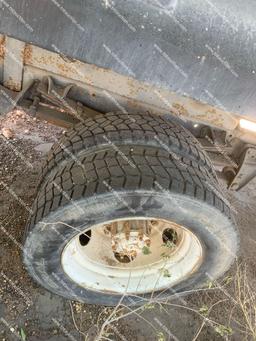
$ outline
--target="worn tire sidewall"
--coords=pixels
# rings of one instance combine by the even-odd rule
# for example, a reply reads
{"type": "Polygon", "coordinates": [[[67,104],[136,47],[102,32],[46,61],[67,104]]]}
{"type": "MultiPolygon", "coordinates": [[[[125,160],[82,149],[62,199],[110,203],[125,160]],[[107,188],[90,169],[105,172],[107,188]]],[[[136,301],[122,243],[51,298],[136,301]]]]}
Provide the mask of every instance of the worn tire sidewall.
{"type": "MultiPolygon", "coordinates": [[[[24,262],[30,274],[42,285],[49,290],[67,298],[87,303],[107,305],[116,305],[120,299],[121,295],[103,293],[83,288],[72,281],[64,272],[61,263],[61,254],[68,241],[81,232],[91,228],[91,226],[116,219],[135,217],[159,218],[173,221],[184,226],[196,235],[200,241],[203,248],[203,261],[199,269],[192,275],[171,288],[162,292],[155,292],[163,299],[172,296],[176,293],[180,293],[196,289],[217,278],[227,271],[236,257],[239,241],[239,237],[232,219],[226,216],[216,208],[187,196],[164,191],[160,192],[143,190],[129,192],[124,190],[120,192],[112,192],[81,199],[60,208],[46,217],[40,222],[36,224],[28,234],[24,246],[24,262]]],[[[123,302],[127,304],[143,304],[152,294],[144,294],[142,299],[126,296],[123,302]]]]}

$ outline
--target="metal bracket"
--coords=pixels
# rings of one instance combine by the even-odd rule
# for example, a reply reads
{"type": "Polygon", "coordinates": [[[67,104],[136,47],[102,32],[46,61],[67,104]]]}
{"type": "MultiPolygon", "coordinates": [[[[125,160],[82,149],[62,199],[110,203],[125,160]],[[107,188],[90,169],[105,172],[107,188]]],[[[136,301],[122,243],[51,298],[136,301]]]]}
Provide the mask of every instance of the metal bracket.
{"type": "Polygon", "coordinates": [[[79,121],[81,121],[87,117],[92,117],[100,113],[99,112],[85,106],[81,103],[76,101],[68,97],[69,91],[77,85],[73,84],[69,84],[65,86],[56,85],[52,77],[48,76],[49,77],[44,77],[42,81],[38,84],[37,89],[38,94],[47,102],[58,108],[71,115],[79,121]]]}
{"type": "Polygon", "coordinates": [[[237,173],[227,188],[238,191],[239,190],[243,187],[255,177],[256,177],[256,148],[252,147],[248,147],[243,152],[241,157],[241,161],[239,169],[237,173]]]}
{"type": "Polygon", "coordinates": [[[16,108],[20,108],[24,110],[29,114],[43,120],[45,120],[55,125],[68,128],[79,122],[89,117],[93,117],[99,114],[99,112],[83,105],[83,104],[68,96],[71,89],[73,89],[75,94],[76,84],[69,84],[65,86],[57,85],[51,77],[46,77],[41,80],[35,80],[28,84],[22,91],[18,92],[10,90],[0,84],[0,115],[10,112],[16,108]]]}

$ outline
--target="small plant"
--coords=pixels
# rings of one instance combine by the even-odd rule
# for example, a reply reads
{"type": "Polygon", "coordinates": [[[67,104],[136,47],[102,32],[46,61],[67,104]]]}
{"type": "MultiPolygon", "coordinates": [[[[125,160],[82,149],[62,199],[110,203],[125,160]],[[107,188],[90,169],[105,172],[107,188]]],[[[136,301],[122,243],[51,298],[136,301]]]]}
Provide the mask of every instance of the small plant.
{"type": "Polygon", "coordinates": [[[212,281],[208,281],[207,284],[208,289],[211,289],[213,286],[213,282],[212,281]]]}
{"type": "Polygon", "coordinates": [[[232,329],[230,327],[223,325],[219,325],[215,327],[215,331],[220,335],[223,337],[232,335],[233,333],[232,329]]]}
{"type": "Polygon", "coordinates": [[[146,255],[150,254],[151,252],[148,246],[143,246],[142,251],[143,254],[146,255]]]}
{"type": "Polygon", "coordinates": [[[166,339],[163,333],[162,332],[158,332],[157,335],[157,340],[160,341],[165,341],[166,339]]]}
{"type": "Polygon", "coordinates": [[[20,330],[20,336],[22,341],[26,341],[27,340],[26,335],[22,327],[20,330]]]}
{"type": "Polygon", "coordinates": [[[147,303],[149,304],[145,304],[143,308],[145,309],[143,310],[150,310],[155,308],[155,305],[153,304],[147,303]]]}
{"type": "MultiPolygon", "coordinates": [[[[101,325],[99,317],[97,324],[98,329],[96,341],[100,341],[104,339],[110,340],[109,328],[113,328],[113,324],[120,320],[132,315],[142,319],[154,332],[154,336],[157,341],[167,341],[165,334],[157,329],[150,319],[148,319],[141,313],[147,310],[151,310],[154,315],[154,309],[159,308],[161,312],[167,312],[168,307],[180,308],[196,314],[202,320],[200,325],[192,339],[194,341],[198,341],[201,334],[204,328],[209,328],[214,333],[225,339],[230,339],[230,336],[238,332],[244,334],[246,340],[256,340],[256,297],[254,288],[248,278],[245,270],[239,266],[235,275],[225,277],[222,282],[212,281],[208,282],[206,288],[187,291],[186,294],[193,294],[204,293],[207,295],[201,298],[207,299],[206,304],[201,303],[194,306],[183,305],[178,302],[173,302],[169,299],[178,295],[174,292],[168,299],[157,294],[153,295],[148,299],[144,299],[144,305],[131,307],[124,304],[124,299],[128,294],[125,292],[114,309],[111,309],[109,315],[101,325]],[[216,319],[213,319],[212,312],[216,307],[226,302],[224,306],[229,312],[229,318],[224,320],[221,316],[215,313],[216,319]],[[235,285],[227,290],[226,286],[232,282],[235,285]],[[216,291],[221,296],[217,301],[215,295],[216,291]],[[233,328],[229,327],[232,321],[233,328]],[[230,304],[232,306],[230,315],[230,304]],[[212,292],[215,296],[210,296],[212,292]]],[[[160,276],[171,277],[169,270],[163,267],[159,271],[158,281],[160,276]]],[[[142,252],[147,255],[151,253],[149,247],[145,246],[142,252]]],[[[25,334],[21,338],[22,341],[27,341],[25,334]]],[[[167,257],[169,256],[162,252],[161,257],[167,257]]],[[[85,336],[87,335],[81,331],[80,332],[85,336]]],[[[115,330],[117,335],[119,335],[117,330],[115,330]]],[[[126,290],[128,288],[128,281],[126,290]]]]}
{"type": "Polygon", "coordinates": [[[208,315],[209,309],[207,305],[203,305],[199,310],[200,314],[206,316],[208,315]]]}

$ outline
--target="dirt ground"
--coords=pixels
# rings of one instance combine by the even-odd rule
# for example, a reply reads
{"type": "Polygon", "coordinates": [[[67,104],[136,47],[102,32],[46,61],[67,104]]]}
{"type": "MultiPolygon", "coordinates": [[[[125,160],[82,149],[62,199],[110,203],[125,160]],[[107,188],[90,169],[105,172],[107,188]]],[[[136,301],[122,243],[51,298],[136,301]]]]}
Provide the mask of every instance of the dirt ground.
{"type": "MultiPolygon", "coordinates": [[[[22,263],[22,240],[29,209],[35,197],[40,167],[42,161],[55,139],[62,135],[63,130],[33,119],[20,111],[10,114],[0,122],[0,130],[7,138],[0,134],[0,299],[0,340],[37,340],[42,341],[77,340],[94,340],[102,324],[108,317],[113,309],[71,302],[52,294],[35,283],[27,274],[22,263]]],[[[121,318],[108,326],[104,335],[105,339],[126,341],[135,340],[238,340],[253,340],[250,330],[256,328],[255,313],[247,314],[255,302],[253,292],[256,293],[256,229],[255,225],[256,211],[256,196],[255,185],[253,183],[240,193],[230,194],[230,199],[237,212],[236,217],[241,236],[241,249],[238,261],[224,278],[216,283],[209,283],[209,288],[201,292],[193,293],[182,298],[177,298],[162,305],[153,304],[125,317],[120,317],[129,310],[118,311],[117,315],[121,318]],[[239,297],[237,282],[242,277],[242,283],[251,296],[252,301],[245,303],[243,308],[243,298],[248,296],[243,292],[239,297]],[[252,291],[248,291],[247,280],[252,291]],[[250,317],[254,322],[250,323],[250,317]]]]}

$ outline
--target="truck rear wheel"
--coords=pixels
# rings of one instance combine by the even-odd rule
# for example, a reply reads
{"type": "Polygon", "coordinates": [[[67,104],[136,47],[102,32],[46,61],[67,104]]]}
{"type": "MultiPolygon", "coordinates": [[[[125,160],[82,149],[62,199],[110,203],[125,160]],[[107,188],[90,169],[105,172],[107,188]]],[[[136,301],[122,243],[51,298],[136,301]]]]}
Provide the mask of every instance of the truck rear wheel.
{"type": "Polygon", "coordinates": [[[238,247],[238,237],[228,204],[221,194],[215,179],[203,168],[194,163],[186,164],[164,149],[155,146],[121,145],[109,145],[78,153],[75,160],[70,159],[57,165],[40,188],[34,207],[34,213],[28,223],[24,248],[24,262],[29,272],[35,280],[51,291],[67,298],[89,303],[108,305],[115,305],[125,293],[123,304],[142,304],[151,296],[163,299],[182,292],[200,287],[210,280],[218,278],[229,268],[235,258],[238,247]]]}

